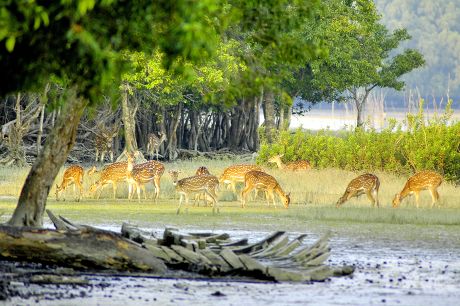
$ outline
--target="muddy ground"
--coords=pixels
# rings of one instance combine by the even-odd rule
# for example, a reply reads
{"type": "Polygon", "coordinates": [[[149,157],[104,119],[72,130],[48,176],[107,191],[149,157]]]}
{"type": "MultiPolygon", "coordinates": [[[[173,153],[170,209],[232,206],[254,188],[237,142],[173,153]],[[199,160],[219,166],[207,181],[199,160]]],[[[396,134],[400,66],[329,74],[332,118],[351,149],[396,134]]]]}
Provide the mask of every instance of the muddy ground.
{"type": "MultiPolygon", "coordinates": [[[[197,275],[183,274],[178,279],[174,273],[165,278],[142,276],[109,276],[101,274],[83,274],[77,277],[87,283],[82,285],[49,285],[29,283],[19,278],[10,279],[8,287],[0,283],[10,296],[8,300],[0,301],[0,305],[124,305],[213,305],[218,303],[222,305],[300,305],[310,304],[321,305],[460,305],[460,233],[440,227],[428,227],[410,228],[416,235],[398,234],[397,230],[375,232],[364,227],[360,232],[359,226],[353,230],[336,233],[331,239],[332,254],[328,264],[337,265],[344,264],[357,266],[353,277],[334,278],[326,282],[301,284],[222,280],[210,279],[194,279],[197,275]]],[[[267,231],[237,230],[225,230],[234,238],[250,237],[250,241],[255,241],[267,235],[267,231]]],[[[323,229],[316,229],[309,233],[305,243],[310,244],[323,233],[323,229]]],[[[28,272],[40,274],[43,267],[39,266],[33,267],[27,266],[28,272]]],[[[163,232],[163,228],[143,228],[159,236],[163,232]]],[[[118,227],[107,225],[101,227],[118,231],[118,227]]],[[[8,265],[3,264],[2,272],[8,272],[8,265]]],[[[189,231],[196,231],[200,229],[191,227],[189,231]]],[[[15,266],[9,270],[22,269],[15,266]]],[[[216,229],[216,234],[225,231],[216,229]]],[[[292,231],[292,235],[300,234],[292,231]]]]}

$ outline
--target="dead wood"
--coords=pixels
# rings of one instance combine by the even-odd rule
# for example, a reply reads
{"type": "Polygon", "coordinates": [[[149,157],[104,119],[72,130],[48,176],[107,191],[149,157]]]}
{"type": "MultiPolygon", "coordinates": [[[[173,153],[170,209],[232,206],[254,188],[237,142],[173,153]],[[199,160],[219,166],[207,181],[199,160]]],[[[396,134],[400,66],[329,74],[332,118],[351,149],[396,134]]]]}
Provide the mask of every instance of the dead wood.
{"type": "Polygon", "coordinates": [[[19,228],[0,225],[0,259],[19,260],[48,264],[55,264],[81,270],[107,270],[139,272],[149,272],[161,275],[165,273],[166,267],[198,273],[210,277],[232,276],[237,277],[247,277],[264,280],[285,281],[323,281],[331,277],[352,274],[355,268],[349,266],[331,267],[324,263],[331,253],[328,240],[331,233],[327,233],[311,246],[303,245],[304,234],[290,240],[288,233],[278,231],[255,243],[247,244],[247,238],[232,242],[228,234],[198,233],[181,233],[177,228],[166,228],[160,240],[133,225],[124,223],[120,234],[84,225],[77,225],[62,217],[56,217],[49,210],[47,212],[58,231],[23,227],[19,228]]]}

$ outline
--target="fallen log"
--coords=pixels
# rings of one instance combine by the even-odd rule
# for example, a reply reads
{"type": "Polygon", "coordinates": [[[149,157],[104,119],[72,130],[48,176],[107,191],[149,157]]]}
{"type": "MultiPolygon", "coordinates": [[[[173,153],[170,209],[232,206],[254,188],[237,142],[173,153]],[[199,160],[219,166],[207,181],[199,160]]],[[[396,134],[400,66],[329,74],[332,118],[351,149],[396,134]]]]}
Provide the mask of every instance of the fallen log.
{"type": "Polygon", "coordinates": [[[198,233],[181,233],[177,228],[165,228],[162,240],[146,236],[150,235],[133,225],[124,223],[120,234],[95,228],[90,226],[75,224],[61,216],[56,217],[48,210],[48,214],[58,230],[54,230],[0,226],[0,259],[24,261],[58,265],[81,270],[114,270],[120,272],[128,271],[132,273],[147,272],[163,276],[167,268],[178,269],[213,277],[229,276],[238,277],[249,277],[263,280],[286,281],[323,281],[329,277],[353,274],[354,268],[349,266],[337,267],[330,267],[324,264],[330,253],[328,241],[329,232],[311,246],[302,244],[305,235],[301,235],[291,240],[285,232],[276,232],[257,242],[249,244],[246,238],[231,242],[229,234],[198,233]]]}
{"type": "Polygon", "coordinates": [[[163,261],[153,256],[147,249],[143,248],[129,240],[123,238],[118,234],[108,231],[85,228],[77,231],[59,231],[26,227],[16,227],[0,225],[0,259],[52,264],[79,269],[94,269],[128,271],[145,271],[161,275],[167,270],[163,261]]]}

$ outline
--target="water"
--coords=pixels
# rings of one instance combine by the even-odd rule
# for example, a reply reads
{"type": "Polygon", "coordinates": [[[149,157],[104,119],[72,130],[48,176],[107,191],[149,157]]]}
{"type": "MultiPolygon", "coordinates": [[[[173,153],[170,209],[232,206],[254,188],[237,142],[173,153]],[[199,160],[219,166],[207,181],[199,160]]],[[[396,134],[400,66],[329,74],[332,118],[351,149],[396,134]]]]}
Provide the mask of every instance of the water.
{"type": "MultiPolygon", "coordinates": [[[[372,304],[389,305],[460,305],[460,293],[458,289],[460,282],[460,247],[458,234],[454,237],[439,228],[425,229],[420,227],[421,239],[408,239],[400,237],[397,232],[389,235],[385,233],[359,232],[351,234],[343,233],[332,237],[330,243],[332,250],[328,265],[355,265],[356,269],[352,277],[332,278],[330,281],[310,284],[245,282],[138,277],[115,277],[87,276],[92,286],[74,289],[75,293],[71,299],[44,300],[38,298],[38,304],[49,305],[74,305],[78,304],[93,305],[210,305],[286,305],[368,305],[372,304]],[[434,239],[423,239],[426,230],[430,230],[434,239]]],[[[270,234],[270,232],[242,230],[218,230],[214,233],[228,232],[233,240],[250,236],[250,242],[254,242],[270,234]]],[[[58,288],[54,286],[42,287],[31,285],[28,290],[49,290],[48,292],[64,291],[69,294],[69,290],[65,285],[58,288]]],[[[309,245],[318,239],[321,233],[310,232],[304,242],[309,245]]],[[[161,236],[164,228],[142,228],[156,236],[161,236]]],[[[110,225],[98,226],[103,228],[119,232],[120,226],[110,225]]],[[[184,232],[200,232],[200,228],[184,228],[184,232]]],[[[25,301],[11,300],[20,304],[25,301]]],[[[293,232],[292,237],[301,234],[293,232]]]]}

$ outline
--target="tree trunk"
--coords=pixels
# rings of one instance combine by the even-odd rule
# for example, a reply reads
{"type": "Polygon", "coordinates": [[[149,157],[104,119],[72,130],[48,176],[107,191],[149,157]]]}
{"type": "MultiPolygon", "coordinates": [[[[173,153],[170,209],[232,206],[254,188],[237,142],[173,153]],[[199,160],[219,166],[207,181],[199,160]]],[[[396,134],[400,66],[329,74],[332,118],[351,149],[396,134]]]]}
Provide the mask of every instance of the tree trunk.
{"type": "Polygon", "coordinates": [[[288,130],[290,125],[292,114],[292,105],[288,105],[290,106],[285,106],[283,110],[284,112],[284,123],[282,127],[281,128],[286,131],[288,130]]]}
{"type": "Polygon", "coordinates": [[[274,93],[271,91],[267,91],[264,96],[263,107],[264,115],[264,119],[265,135],[268,143],[273,143],[275,135],[274,136],[276,126],[275,125],[275,104],[274,93]]]}
{"type": "Polygon", "coordinates": [[[174,114],[171,121],[170,126],[168,138],[168,145],[166,150],[166,154],[165,154],[169,160],[174,160],[176,159],[178,155],[177,148],[177,134],[176,134],[182,110],[182,102],[180,102],[176,107],[174,114]]]}
{"type": "Polygon", "coordinates": [[[359,97],[359,95],[356,89],[353,93],[353,95],[357,112],[357,128],[363,128],[364,124],[363,112],[365,103],[366,103],[370,90],[366,89],[365,90],[363,97],[359,97]]]}
{"type": "Polygon", "coordinates": [[[48,136],[42,149],[31,169],[21,191],[17,206],[8,224],[15,226],[28,226],[41,227],[43,224],[43,215],[45,210],[47,198],[51,187],[61,167],[65,162],[68,155],[74,144],[78,125],[83,112],[87,104],[87,101],[72,95],[64,105],[56,120],[54,127],[48,136]]]}
{"type": "Polygon", "coordinates": [[[125,136],[125,151],[130,152],[134,152],[138,150],[135,131],[135,127],[136,123],[135,118],[138,107],[138,103],[134,103],[130,104],[129,101],[129,90],[128,85],[124,85],[124,92],[122,100],[122,119],[124,124],[125,136]]]}

